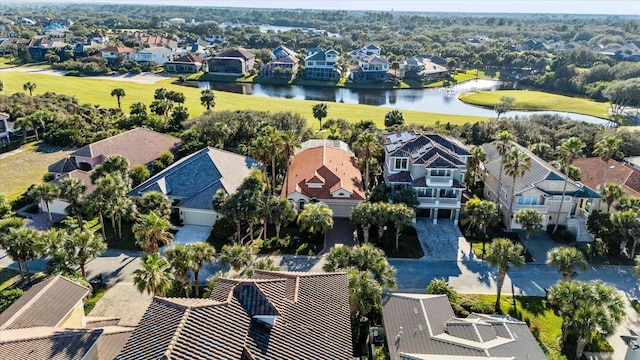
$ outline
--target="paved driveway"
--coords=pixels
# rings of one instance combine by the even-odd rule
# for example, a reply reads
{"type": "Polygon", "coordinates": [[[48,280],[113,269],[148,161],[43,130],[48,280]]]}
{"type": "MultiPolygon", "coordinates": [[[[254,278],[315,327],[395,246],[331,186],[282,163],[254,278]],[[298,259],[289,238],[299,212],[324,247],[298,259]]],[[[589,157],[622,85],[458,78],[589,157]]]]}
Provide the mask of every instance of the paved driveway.
{"type": "Polygon", "coordinates": [[[353,235],[356,228],[354,224],[348,219],[334,219],[334,226],[325,234],[324,248],[321,254],[327,253],[334,247],[338,244],[351,247],[357,244],[356,243],[353,235]]]}
{"type": "Polygon", "coordinates": [[[433,224],[431,219],[417,218],[415,226],[417,235],[423,250],[424,254],[423,260],[444,261],[456,261],[468,255],[468,250],[464,250],[463,248],[466,241],[462,236],[457,226],[453,224],[453,220],[439,219],[437,224],[433,224]]]}
{"type": "Polygon", "coordinates": [[[212,230],[212,227],[207,226],[186,225],[174,228],[179,231],[174,235],[173,243],[176,244],[183,244],[183,245],[200,242],[205,242],[208,238],[212,230]]]}

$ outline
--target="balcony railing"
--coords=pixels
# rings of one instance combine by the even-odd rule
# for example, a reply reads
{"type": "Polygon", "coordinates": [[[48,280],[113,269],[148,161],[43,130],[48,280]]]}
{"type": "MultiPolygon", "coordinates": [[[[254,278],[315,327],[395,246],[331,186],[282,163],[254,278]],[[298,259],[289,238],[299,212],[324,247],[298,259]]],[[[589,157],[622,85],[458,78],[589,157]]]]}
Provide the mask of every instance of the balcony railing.
{"type": "Polygon", "coordinates": [[[532,209],[536,210],[541,213],[548,213],[548,205],[532,205],[518,204],[514,204],[513,207],[513,212],[517,212],[521,210],[528,209],[532,209]]]}
{"type": "Polygon", "coordinates": [[[427,186],[452,186],[453,184],[453,177],[449,176],[447,177],[428,177],[426,178],[426,182],[427,186]]]}
{"type": "Polygon", "coordinates": [[[418,197],[419,202],[421,207],[444,208],[442,207],[451,208],[460,208],[460,201],[456,198],[440,198],[422,197],[418,197]]]}

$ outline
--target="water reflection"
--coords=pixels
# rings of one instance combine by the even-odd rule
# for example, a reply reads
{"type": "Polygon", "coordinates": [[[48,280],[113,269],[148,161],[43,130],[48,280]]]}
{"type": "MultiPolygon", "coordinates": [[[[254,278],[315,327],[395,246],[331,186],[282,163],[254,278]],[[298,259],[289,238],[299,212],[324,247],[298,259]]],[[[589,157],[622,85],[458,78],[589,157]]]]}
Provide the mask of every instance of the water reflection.
{"type": "MultiPolygon", "coordinates": [[[[363,104],[405,110],[425,111],[444,114],[496,117],[495,111],[466,104],[458,99],[458,95],[469,91],[480,90],[494,90],[507,88],[512,89],[514,84],[493,80],[481,79],[466,82],[446,88],[422,89],[378,90],[342,88],[333,88],[289,85],[255,84],[225,83],[215,82],[199,82],[200,88],[256,96],[317,101],[340,102],[355,104],[363,104]]],[[[605,124],[609,121],[590,116],[561,112],[546,111],[542,112],[530,112],[518,111],[506,113],[505,116],[527,116],[533,114],[552,114],[570,118],[575,120],[601,124],[605,124]]]]}

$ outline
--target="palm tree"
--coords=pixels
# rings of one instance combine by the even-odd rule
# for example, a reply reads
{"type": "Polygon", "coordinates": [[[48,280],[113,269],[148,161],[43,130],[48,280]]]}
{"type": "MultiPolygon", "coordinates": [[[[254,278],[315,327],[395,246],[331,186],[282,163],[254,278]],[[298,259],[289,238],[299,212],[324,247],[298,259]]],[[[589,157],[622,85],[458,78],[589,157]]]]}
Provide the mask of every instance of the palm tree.
{"type": "Polygon", "coordinates": [[[11,229],[19,229],[24,227],[25,223],[24,219],[15,217],[9,218],[0,220],[0,247],[4,249],[7,253],[8,256],[18,264],[19,272],[22,280],[24,280],[24,274],[22,266],[22,262],[14,246],[13,236],[9,236],[11,233],[11,229]]]}
{"type": "Polygon", "coordinates": [[[393,204],[389,206],[388,211],[388,220],[394,224],[395,232],[395,248],[398,252],[399,242],[399,238],[402,230],[407,226],[411,224],[414,213],[413,209],[408,207],[404,204],[393,204]]]}
{"type": "Polygon", "coordinates": [[[555,248],[550,251],[547,256],[547,263],[556,266],[562,275],[562,280],[567,281],[569,277],[573,277],[578,273],[573,269],[579,269],[583,271],[587,270],[588,264],[583,254],[574,247],[561,247],[559,248],[555,248]]]}
{"type": "Polygon", "coordinates": [[[516,148],[511,150],[504,156],[505,170],[508,176],[512,177],[511,195],[509,205],[509,229],[512,229],[513,221],[511,217],[513,207],[516,183],[516,179],[523,177],[531,168],[531,159],[525,152],[521,152],[516,148]]]}
{"type": "Polygon", "coordinates": [[[34,229],[29,227],[22,227],[18,228],[11,228],[8,233],[6,243],[11,244],[9,245],[10,251],[7,251],[14,255],[18,261],[23,263],[25,267],[27,282],[30,283],[31,279],[29,267],[29,261],[40,257],[44,252],[44,245],[41,239],[40,233],[34,229]]]}
{"type": "Polygon", "coordinates": [[[502,186],[502,182],[501,184],[504,162],[504,157],[511,147],[511,142],[512,138],[510,134],[505,130],[500,133],[498,137],[498,142],[496,143],[496,147],[497,151],[501,158],[499,175],[498,182],[498,187],[496,197],[497,195],[496,203],[500,208],[500,193],[502,186]]]}
{"type": "Polygon", "coordinates": [[[397,287],[396,274],[395,270],[388,262],[383,251],[369,243],[360,246],[356,246],[352,248],[346,247],[334,247],[326,256],[326,261],[323,270],[327,272],[332,272],[349,269],[353,269],[371,274],[371,277],[384,288],[389,289],[394,289],[397,287]]]}
{"type": "Polygon", "coordinates": [[[598,155],[604,163],[604,169],[602,185],[601,190],[604,191],[607,178],[607,172],[609,167],[608,163],[610,159],[621,155],[619,149],[620,140],[614,136],[608,136],[600,141],[595,145],[594,154],[598,155]]]}
{"type": "Polygon", "coordinates": [[[225,266],[230,265],[233,270],[238,274],[242,267],[247,267],[251,265],[255,259],[256,252],[257,248],[250,246],[245,246],[237,244],[232,245],[224,245],[221,250],[219,254],[219,260],[221,265],[225,266]]]}
{"type": "MultiPolygon", "coordinates": [[[[622,254],[626,251],[628,244],[629,238],[633,237],[634,233],[632,233],[633,229],[640,228],[640,214],[634,210],[623,210],[625,211],[620,211],[612,215],[611,220],[622,236],[622,242],[620,248],[620,253],[622,254]]],[[[634,239],[634,249],[631,250],[635,250],[636,241],[634,239]]]]}
{"type": "Polygon", "coordinates": [[[273,126],[267,126],[264,130],[264,135],[266,142],[266,150],[268,154],[268,158],[271,164],[271,186],[272,194],[275,195],[276,193],[276,161],[279,157],[280,154],[283,147],[282,140],[282,133],[273,126]]]}
{"type": "Polygon", "coordinates": [[[33,92],[37,87],[36,83],[34,83],[30,81],[29,81],[23,84],[23,90],[25,91],[29,91],[30,96],[33,96],[33,92]]]}
{"type": "Polygon", "coordinates": [[[585,348],[598,334],[606,338],[615,332],[616,327],[625,320],[625,304],[621,296],[613,286],[606,285],[599,281],[582,282],[578,281],[562,281],[551,287],[548,293],[548,302],[562,319],[562,343],[563,353],[574,356],[574,360],[581,359],[585,348]]]}
{"type": "Polygon", "coordinates": [[[201,91],[201,98],[200,96],[201,105],[205,107],[207,111],[211,109],[211,108],[215,106],[215,95],[213,91],[214,90],[206,89],[201,91]]]}
{"type": "Polygon", "coordinates": [[[169,232],[170,226],[170,222],[161,216],[157,212],[153,211],[146,215],[142,215],[133,225],[132,230],[136,238],[136,243],[143,248],[144,251],[148,253],[158,253],[159,243],[161,242],[166,245],[172,242],[173,235],[169,232]]]}
{"type": "Polygon", "coordinates": [[[111,95],[112,97],[115,96],[117,97],[118,108],[121,109],[121,98],[125,97],[126,95],[125,90],[122,88],[116,88],[111,91],[111,95]]]}
{"type": "Polygon", "coordinates": [[[172,287],[172,281],[175,277],[170,271],[171,266],[165,258],[156,253],[145,255],[141,260],[141,269],[134,270],[134,283],[141,293],[146,292],[155,296],[164,296],[167,291],[172,287]]]}
{"type": "Polygon", "coordinates": [[[604,187],[601,191],[604,197],[605,201],[607,205],[607,212],[610,212],[610,209],[614,201],[619,200],[625,195],[623,188],[619,184],[613,183],[605,183],[604,187]]]}
{"type": "Polygon", "coordinates": [[[375,134],[366,132],[360,135],[354,145],[354,149],[357,155],[365,164],[364,188],[367,201],[368,200],[369,192],[370,170],[370,166],[371,160],[377,157],[382,150],[382,146],[379,143],[378,138],[375,134]]]}
{"type": "Polygon", "coordinates": [[[113,175],[115,174],[122,175],[123,178],[129,178],[125,175],[127,175],[130,163],[124,156],[117,154],[108,156],[104,162],[96,167],[91,175],[92,183],[96,184],[97,180],[102,177],[106,175],[113,175]]]}
{"type": "Polygon", "coordinates": [[[92,231],[88,229],[84,230],[79,230],[79,229],[72,232],[68,238],[69,247],[74,249],[74,257],[80,267],[82,276],[86,281],[86,272],[85,267],[87,262],[97,257],[105,251],[107,247],[104,241],[92,231]]]}
{"type": "Polygon", "coordinates": [[[371,203],[367,202],[361,202],[351,211],[350,215],[350,219],[354,225],[362,227],[363,237],[364,243],[369,243],[369,232],[371,227],[376,220],[376,213],[374,210],[375,205],[371,203]]]}
{"type": "Polygon", "coordinates": [[[195,295],[196,298],[199,298],[199,273],[202,268],[205,264],[212,263],[215,259],[215,248],[209,244],[202,242],[190,244],[187,247],[191,253],[192,259],[190,268],[194,275],[195,295]]]}
{"type": "Polygon", "coordinates": [[[548,161],[552,160],[553,156],[553,148],[549,144],[542,142],[537,142],[539,143],[530,144],[529,149],[534,154],[542,159],[546,161],[548,161]]]}
{"type": "Polygon", "coordinates": [[[466,180],[471,188],[475,188],[477,183],[483,179],[484,175],[481,170],[483,165],[487,160],[487,156],[483,149],[479,146],[472,146],[469,150],[471,157],[468,161],[467,166],[466,180]]]}
{"type": "Polygon", "coordinates": [[[185,291],[185,296],[189,299],[190,289],[189,272],[193,265],[193,254],[187,246],[180,244],[178,244],[167,249],[164,253],[164,255],[170,264],[174,274],[179,282],[181,283],[185,291]]]}
{"type": "Polygon", "coordinates": [[[501,313],[500,301],[501,291],[506,276],[509,270],[511,265],[517,268],[521,267],[524,264],[525,260],[522,255],[523,249],[521,245],[512,243],[511,240],[504,238],[497,238],[489,245],[487,254],[484,259],[492,266],[498,266],[497,287],[497,296],[495,306],[495,310],[497,313],[501,313]]]}
{"type": "Polygon", "coordinates": [[[515,222],[520,223],[525,230],[526,234],[524,249],[525,254],[527,252],[528,242],[530,238],[531,232],[541,230],[542,228],[541,222],[543,221],[543,215],[535,209],[524,209],[517,213],[515,217],[515,222]]]}
{"type": "Polygon", "coordinates": [[[289,222],[294,220],[297,215],[297,212],[294,204],[285,197],[278,197],[271,205],[271,221],[274,223],[276,232],[276,238],[279,239],[280,237],[280,232],[282,225],[287,226],[289,222]]]}
{"type": "Polygon", "coordinates": [[[140,198],[136,199],[136,208],[140,214],[148,214],[152,211],[156,211],[159,215],[165,218],[169,218],[172,210],[172,203],[170,199],[164,194],[158,191],[152,191],[144,193],[140,198]]]}
{"type": "Polygon", "coordinates": [[[81,229],[84,227],[84,222],[82,216],[82,212],[85,205],[85,199],[83,195],[87,188],[81,180],[72,178],[65,178],[60,182],[59,189],[59,196],[63,199],[69,202],[69,206],[65,209],[69,215],[77,217],[76,218],[81,229]]]}
{"type": "Polygon", "coordinates": [[[315,105],[314,105],[312,109],[313,115],[320,123],[320,131],[322,128],[322,119],[326,117],[327,117],[327,105],[324,103],[319,103],[315,105]]]}
{"type": "MultiPolygon", "coordinates": [[[[283,167],[287,172],[290,162],[290,161],[294,154],[296,149],[300,147],[300,141],[290,129],[281,133],[281,148],[280,150],[281,160],[283,163],[283,167]]],[[[285,194],[288,194],[288,181],[285,181],[285,194]]]]}
{"type": "Polygon", "coordinates": [[[558,211],[554,228],[553,233],[557,231],[558,227],[563,204],[566,193],[566,188],[568,183],[568,179],[569,169],[574,160],[578,158],[582,155],[582,149],[586,146],[579,138],[573,137],[564,142],[560,149],[559,160],[561,164],[564,168],[565,179],[562,193],[562,197],[559,204],[558,211]]]}
{"type": "Polygon", "coordinates": [[[324,234],[328,230],[333,227],[334,223],[332,210],[325,204],[320,202],[307,205],[303,211],[299,214],[297,222],[300,226],[301,231],[306,231],[312,234],[324,234]]]}
{"type": "Polygon", "coordinates": [[[44,203],[48,216],[49,223],[52,224],[52,217],[50,209],[50,203],[57,198],[58,194],[58,188],[54,185],[50,183],[40,183],[32,188],[29,192],[30,195],[34,197],[37,202],[44,203]]]}
{"type": "MultiPolygon", "coordinates": [[[[474,226],[483,233],[486,240],[487,236],[487,231],[490,226],[494,226],[500,222],[500,213],[496,204],[490,201],[485,200],[481,200],[476,196],[465,203],[465,211],[469,217],[469,227],[474,226]]],[[[483,243],[483,254],[484,252],[484,241],[483,243]]]]}

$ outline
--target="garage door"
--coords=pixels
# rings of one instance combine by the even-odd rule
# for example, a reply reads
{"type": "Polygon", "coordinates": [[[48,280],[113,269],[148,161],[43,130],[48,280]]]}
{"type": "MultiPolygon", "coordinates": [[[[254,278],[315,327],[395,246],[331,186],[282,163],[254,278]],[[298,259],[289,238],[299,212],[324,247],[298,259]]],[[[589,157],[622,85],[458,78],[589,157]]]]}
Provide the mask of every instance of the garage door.
{"type": "Polygon", "coordinates": [[[205,212],[189,210],[185,210],[181,209],[182,219],[185,225],[213,226],[215,219],[215,213],[209,212],[205,212]]]}
{"type": "Polygon", "coordinates": [[[329,205],[333,212],[333,217],[340,218],[349,218],[351,212],[355,205],[351,204],[331,204],[329,205]]]}

